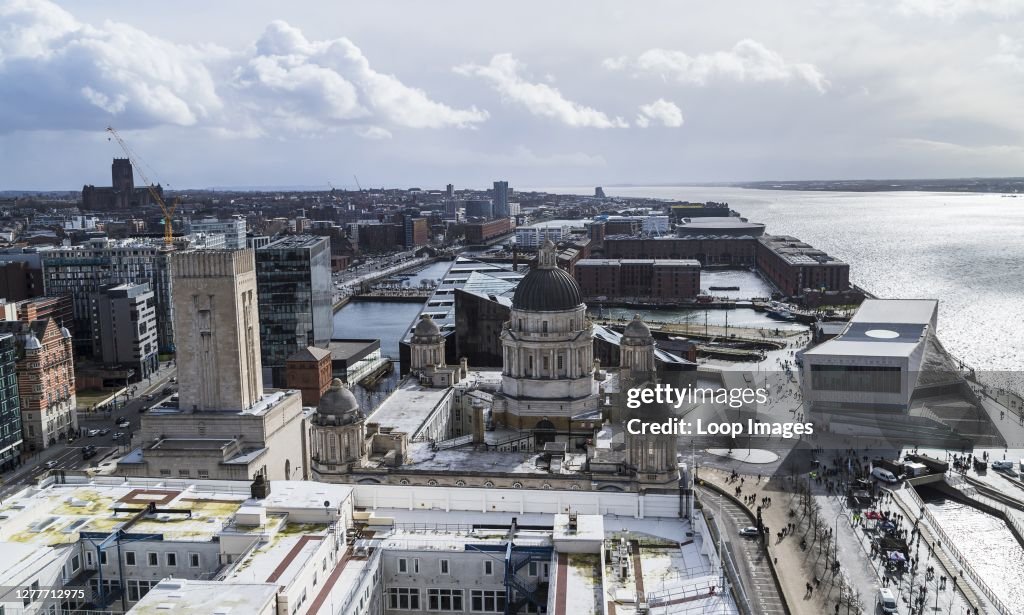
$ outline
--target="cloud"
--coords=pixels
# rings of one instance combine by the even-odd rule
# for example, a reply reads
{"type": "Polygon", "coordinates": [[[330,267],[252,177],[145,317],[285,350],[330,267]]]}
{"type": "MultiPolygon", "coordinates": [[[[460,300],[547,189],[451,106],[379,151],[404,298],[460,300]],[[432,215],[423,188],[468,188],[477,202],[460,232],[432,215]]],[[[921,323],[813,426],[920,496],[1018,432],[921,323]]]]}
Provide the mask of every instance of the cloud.
{"type": "Polygon", "coordinates": [[[731,50],[691,55],[682,51],[656,48],[645,51],[632,61],[625,57],[605,59],[602,64],[608,70],[621,70],[631,67],[641,73],[652,73],[681,82],[704,86],[713,79],[760,83],[765,82],[803,82],[821,93],[825,92],[829,83],[819,69],[812,64],[788,61],[779,54],[752,39],[744,39],[735,44],[731,50]]]}
{"type": "Polygon", "coordinates": [[[45,129],[99,130],[109,122],[126,129],[168,125],[205,127],[216,135],[236,137],[301,134],[310,136],[359,126],[357,133],[374,139],[391,135],[387,127],[414,128],[472,127],[489,118],[487,112],[473,107],[458,109],[434,100],[425,91],[405,84],[395,76],[375,70],[360,49],[346,38],[312,42],[298,29],[282,21],[272,21],[251,48],[241,50],[174,44],[126,24],[108,21],[97,27],[82,22],[47,0],[13,0],[0,6],[0,77],[6,88],[0,103],[0,132],[45,129]]]}
{"type": "Polygon", "coordinates": [[[991,63],[1008,67],[1014,70],[1024,72],[1024,39],[1015,39],[1005,35],[1001,35],[998,40],[999,44],[999,52],[988,59],[991,63]]]}
{"type": "Polygon", "coordinates": [[[130,128],[167,124],[189,126],[205,121],[225,106],[205,61],[223,56],[224,50],[213,46],[199,47],[169,43],[128,25],[108,22],[101,27],[80,23],[69,13],[49,2],[24,0],[3,4],[0,9],[0,75],[5,91],[0,103],[0,131],[43,129],[47,128],[100,129],[115,118],[119,126],[130,128]]]}
{"type": "Polygon", "coordinates": [[[968,15],[977,14],[999,17],[1007,17],[1024,12],[1024,3],[1019,0],[898,0],[893,4],[886,3],[898,12],[908,16],[922,16],[950,20],[954,20],[968,15]]]}
{"type": "Polygon", "coordinates": [[[523,106],[533,115],[552,118],[573,127],[613,128],[627,127],[628,123],[618,117],[612,118],[602,111],[566,99],[559,90],[547,84],[530,82],[521,77],[523,65],[510,54],[497,54],[492,57],[488,65],[464,64],[453,68],[456,73],[467,76],[479,77],[489,81],[492,87],[507,101],[523,106]]]}
{"type": "Polygon", "coordinates": [[[456,149],[449,150],[444,157],[437,158],[436,163],[444,166],[463,167],[483,165],[498,167],[541,168],[579,167],[586,168],[608,166],[604,156],[578,152],[540,154],[523,145],[518,145],[509,152],[491,151],[491,152],[456,149]]]}
{"type": "Polygon", "coordinates": [[[661,98],[653,102],[639,107],[639,113],[636,120],[637,125],[645,128],[649,126],[654,122],[658,122],[667,127],[679,127],[683,125],[684,121],[681,109],[674,103],[661,98]]]}

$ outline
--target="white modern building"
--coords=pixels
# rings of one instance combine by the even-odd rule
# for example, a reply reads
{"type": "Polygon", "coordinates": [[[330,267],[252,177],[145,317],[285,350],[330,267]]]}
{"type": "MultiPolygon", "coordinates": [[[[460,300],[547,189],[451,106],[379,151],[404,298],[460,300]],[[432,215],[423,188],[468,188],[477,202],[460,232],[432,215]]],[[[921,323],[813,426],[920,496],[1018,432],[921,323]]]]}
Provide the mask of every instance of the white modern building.
{"type": "Polygon", "coordinates": [[[241,249],[246,247],[246,223],[244,219],[236,218],[225,220],[219,220],[213,217],[190,222],[189,227],[189,233],[221,234],[225,236],[225,249],[241,249]]]}
{"type": "Polygon", "coordinates": [[[530,225],[532,226],[518,227],[515,232],[516,243],[520,248],[527,249],[537,249],[543,244],[545,240],[549,240],[555,243],[559,242],[563,236],[568,234],[569,230],[569,226],[530,225]]]}
{"type": "Polygon", "coordinates": [[[909,409],[912,395],[921,371],[928,341],[936,330],[938,302],[934,300],[901,299],[897,300],[866,299],[840,335],[803,353],[803,389],[805,402],[811,410],[831,412],[856,411],[893,411],[904,412],[909,409]]]}

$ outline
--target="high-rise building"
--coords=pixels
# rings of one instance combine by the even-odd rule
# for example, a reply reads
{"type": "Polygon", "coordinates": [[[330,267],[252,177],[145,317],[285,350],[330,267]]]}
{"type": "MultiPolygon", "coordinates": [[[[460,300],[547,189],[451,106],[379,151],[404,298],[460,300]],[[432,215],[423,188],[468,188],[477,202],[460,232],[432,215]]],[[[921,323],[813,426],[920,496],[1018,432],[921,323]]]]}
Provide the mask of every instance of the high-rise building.
{"type": "Polygon", "coordinates": [[[110,286],[92,295],[92,305],[93,357],[101,359],[105,365],[118,365],[133,372],[128,378],[137,381],[145,378],[158,369],[158,347],[154,293],[149,288],[148,284],[124,284],[110,286]]]}
{"type": "Polygon", "coordinates": [[[93,350],[93,338],[91,312],[91,295],[110,285],[130,283],[135,284],[148,283],[153,292],[157,319],[158,344],[161,352],[174,352],[173,320],[169,266],[171,250],[163,246],[135,239],[118,241],[99,239],[80,246],[50,250],[43,257],[43,277],[47,296],[68,296],[72,299],[74,319],[74,344],[76,352],[86,354],[93,350]]]}
{"type": "Polygon", "coordinates": [[[209,217],[189,223],[189,233],[221,234],[225,235],[225,249],[242,249],[246,247],[246,223],[244,219],[234,218],[227,220],[219,220],[215,218],[209,217]]]}
{"type": "Polygon", "coordinates": [[[12,334],[16,347],[16,367],[24,440],[30,449],[39,450],[54,444],[77,431],[75,378],[70,333],[51,319],[31,321],[0,321],[0,333],[12,334]]]}
{"type": "Polygon", "coordinates": [[[17,383],[15,358],[16,354],[16,346],[14,336],[9,333],[2,333],[0,337],[0,471],[7,471],[14,467],[18,462],[23,443],[22,423],[17,383]]]}
{"type": "Polygon", "coordinates": [[[199,250],[174,254],[172,259],[175,329],[181,333],[177,354],[179,398],[159,401],[142,416],[141,434],[133,440],[138,447],[119,461],[117,475],[182,478],[249,479],[259,476],[270,479],[302,479],[309,472],[303,435],[305,423],[300,391],[290,390],[263,390],[261,348],[255,257],[252,249],[239,250],[199,250]]]}
{"type": "Polygon", "coordinates": [[[507,181],[495,181],[493,184],[493,215],[497,218],[507,217],[510,215],[509,204],[509,189],[507,181]]]}
{"type": "Polygon", "coordinates": [[[302,235],[285,237],[255,251],[259,310],[260,334],[264,379],[276,386],[284,386],[287,358],[302,349],[312,346],[327,348],[332,334],[333,324],[329,238],[324,237],[302,235]]]}
{"type": "Polygon", "coordinates": [[[451,199],[455,198],[454,197],[454,185],[450,183],[446,185],[446,198],[451,199]]]}
{"type": "Polygon", "coordinates": [[[486,220],[494,219],[494,207],[491,199],[470,199],[465,201],[465,214],[466,218],[476,218],[486,220]]]}

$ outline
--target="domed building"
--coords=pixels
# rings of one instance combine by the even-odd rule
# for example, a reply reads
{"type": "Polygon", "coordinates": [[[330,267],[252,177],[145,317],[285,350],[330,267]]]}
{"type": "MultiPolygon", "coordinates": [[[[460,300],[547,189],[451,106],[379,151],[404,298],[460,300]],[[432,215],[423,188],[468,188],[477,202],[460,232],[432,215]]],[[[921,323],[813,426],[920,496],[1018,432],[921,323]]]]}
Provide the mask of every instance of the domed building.
{"type": "Polygon", "coordinates": [[[325,476],[344,474],[350,472],[353,465],[359,465],[363,458],[366,437],[364,415],[356,398],[346,385],[339,379],[335,378],[317,406],[316,413],[311,417],[310,440],[311,469],[313,480],[319,480],[325,476]]]}
{"type": "Polygon", "coordinates": [[[493,417],[495,421],[510,428],[524,430],[568,430],[573,416],[597,409],[599,404],[598,385],[594,378],[593,331],[578,284],[572,276],[557,266],[555,245],[549,240],[539,249],[536,266],[518,283],[512,301],[510,319],[504,326],[501,335],[503,362],[501,391],[494,398],[493,417]]]}
{"type": "Polygon", "coordinates": [[[445,355],[445,339],[435,321],[427,314],[423,314],[414,328],[410,343],[410,372],[420,378],[425,384],[429,382],[431,386],[445,387],[456,384],[466,375],[466,368],[465,364],[455,367],[446,366],[445,355]]]}

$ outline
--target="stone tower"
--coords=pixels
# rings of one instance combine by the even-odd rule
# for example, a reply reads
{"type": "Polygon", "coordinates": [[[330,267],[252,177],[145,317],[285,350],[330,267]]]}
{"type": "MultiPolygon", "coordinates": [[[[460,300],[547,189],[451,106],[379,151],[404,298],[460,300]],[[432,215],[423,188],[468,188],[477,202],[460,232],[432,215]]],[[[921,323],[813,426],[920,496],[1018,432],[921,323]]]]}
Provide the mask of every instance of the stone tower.
{"type": "Polygon", "coordinates": [[[412,337],[410,341],[410,369],[414,372],[418,373],[431,367],[445,367],[445,340],[438,326],[429,315],[422,315],[420,320],[414,328],[412,337]]]}
{"type": "Polygon", "coordinates": [[[184,411],[225,411],[236,412],[250,408],[261,399],[263,390],[261,365],[254,251],[250,249],[238,250],[208,250],[177,253],[172,257],[172,274],[174,321],[180,389],[179,407],[184,411]]]}
{"type": "MultiPolygon", "coordinates": [[[[639,490],[646,490],[663,488],[670,489],[675,487],[679,477],[677,458],[677,436],[669,434],[647,435],[632,434],[627,431],[625,435],[627,463],[635,473],[639,490]]],[[[660,380],[655,360],[655,344],[649,327],[636,315],[633,320],[625,327],[620,348],[620,389],[653,387],[660,380]]],[[[638,418],[647,423],[663,423],[673,418],[671,407],[666,404],[651,403],[634,410],[621,406],[618,410],[621,415],[618,419],[623,423],[633,418],[638,418]]]]}

